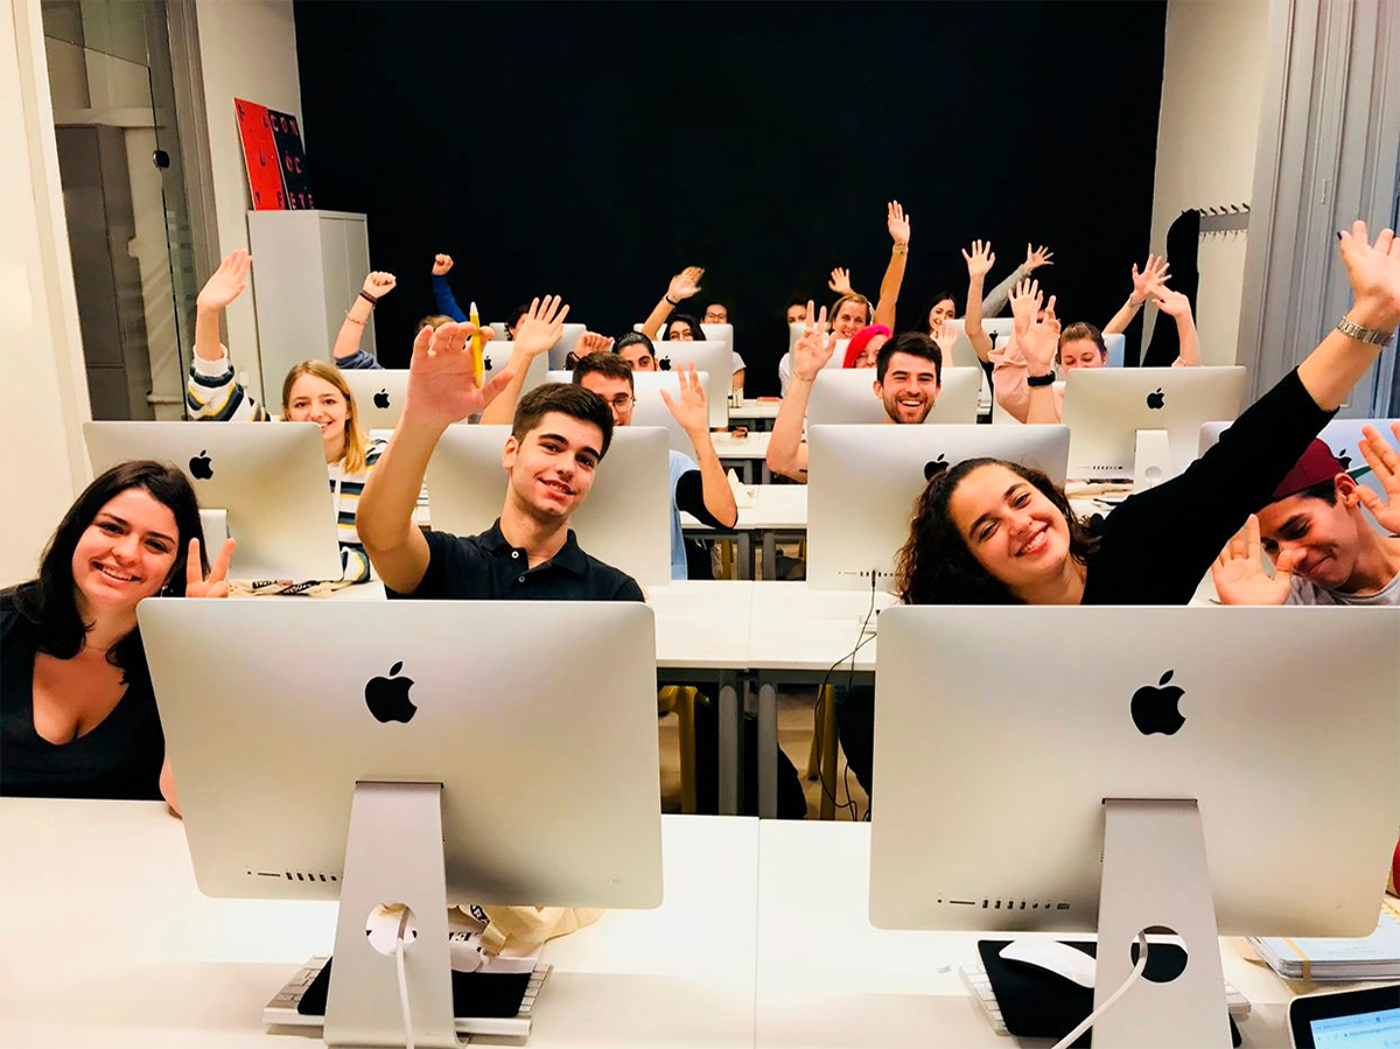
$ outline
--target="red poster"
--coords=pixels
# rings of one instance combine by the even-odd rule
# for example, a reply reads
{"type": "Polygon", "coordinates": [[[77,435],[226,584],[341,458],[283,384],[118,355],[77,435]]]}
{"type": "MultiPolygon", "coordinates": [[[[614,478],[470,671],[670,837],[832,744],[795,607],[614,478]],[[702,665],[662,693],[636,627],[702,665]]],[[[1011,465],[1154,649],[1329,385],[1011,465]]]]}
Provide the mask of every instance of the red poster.
{"type": "Polygon", "coordinates": [[[266,106],[235,98],[235,107],[255,210],[285,210],[289,206],[284,191],[279,157],[274,138],[272,121],[266,106]]]}

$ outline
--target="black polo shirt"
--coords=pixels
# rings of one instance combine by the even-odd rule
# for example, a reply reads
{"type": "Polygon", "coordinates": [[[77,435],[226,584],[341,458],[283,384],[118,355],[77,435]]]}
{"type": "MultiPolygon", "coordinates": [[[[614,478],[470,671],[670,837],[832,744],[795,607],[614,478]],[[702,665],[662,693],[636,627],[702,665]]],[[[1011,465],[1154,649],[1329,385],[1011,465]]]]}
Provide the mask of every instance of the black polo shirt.
{"type": "Polygon", "coordinates": [[[502,534],[499,518],[488,532],[464,538],[441,532],[425,532],[430,552],[430,563],[417,589],[409,594],[386,590],[389,598],[485,600],[645,601],[643,593],[634,578],[586,554],[578,545],[574,531],[569,530],[565,544],[551,560],[529,569],[526,550],[512,547],[502,534]]]}

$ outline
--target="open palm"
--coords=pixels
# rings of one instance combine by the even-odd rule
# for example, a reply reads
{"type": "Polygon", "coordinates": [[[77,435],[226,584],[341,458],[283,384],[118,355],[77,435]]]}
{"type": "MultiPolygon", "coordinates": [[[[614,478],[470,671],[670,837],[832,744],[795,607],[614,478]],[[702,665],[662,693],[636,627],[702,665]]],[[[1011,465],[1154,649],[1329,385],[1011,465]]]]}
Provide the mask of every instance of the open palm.
{"type": "Polygon", "coordinates": [[[552,348],[562,336],[564,322],[569,312],[569,306],[562,304],[562,297],[547,295],[542,299],[534,298],[525,317],[515,329],[515,347],[531,358],[552,348]]]}
{"type": "Polygon", "coordinates": [[[404,415],[443,426],[461,421],[482,411],[509,381],[512,371],[504,370],[483,388],[476,383],[473,355],[469,351],[471,337],[477,330],[469,323],[448,322],[436,329],[423,328],[414,341],[404,415]]]}
{"type": "Polygon", "coordinates": [[[887,204],[887,227],[893,242],[897,245],[907,246],[910,240],[911,230],[911,215],[906,214],[898,201],[893,201],[887,204]]]}
{"type": "Polygon", "coordinates": [[[246,288],[247,278],[252,262],[251,256],[246,250],[236,249],[224,257],[220,265],[202,287],[197,298],[197,307],[211,311],[221,309],[238,298],[246,288]]]}
{"type": "Polygon", "coordinates": [[[698,377],[694,363],[690,362],[688,368],[679,371],[680,393],[679,398],[674,400],[664,388],[660,391],[662,399],[674,418],[687,434],[692,436],[708,431],[708,407],[706,393],[698,377]]]}
{"type": "Polygon", "coordinates": [[[1212,576],[1221,602],[1228,605],[1281,605],[1285,603],[1291,590],[1292,570],[1299,556],[1292,550],[1281,552],[1276,561],[1274,574],[1271,578],[1264,568],[1261,558],[1260,528],[1257,516],[1251,514],[1243,528],[1233,537],[1212,566],[1212,576]]]}
{"type": "MultiPolygon", "coordinates": [[[[1387,443],[1378,430],[1371,426],[1365,426],[1359,448],[1363,456],[1384,488],[1386,494],[1384,498],[1365,486],[1358,487],[1359,498],[1381,526],[1392,534],[1400,534],[1400,455],[1387,443]]],[[[1400,442],[1400,423],[1392,423],[1391,428],[1397,441],[1400,442]]]]}
{"type": "Polygon", "coordinates": [[[686,299],[691,297],[701,290],[699,282],[704,272],[703,268],[691,265],[672,278],[668,287],[668,296],[677,301],[686,299]]]}
{"type": "Polygon", "coordinates": [[[962,251],[962,255],[967,265],[969,278],[984,277],[994,265],[996,256],[992,251],[990,241],[975,240],[972,245],[972,250],[970,254],[967,250],[962,251]]]}

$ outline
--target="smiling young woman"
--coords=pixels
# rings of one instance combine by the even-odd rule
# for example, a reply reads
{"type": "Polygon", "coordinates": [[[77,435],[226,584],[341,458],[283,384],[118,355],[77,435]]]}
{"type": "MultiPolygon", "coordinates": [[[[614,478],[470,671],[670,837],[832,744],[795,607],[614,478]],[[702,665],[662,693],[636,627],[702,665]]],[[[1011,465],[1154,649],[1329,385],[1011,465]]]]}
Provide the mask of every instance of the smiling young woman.
{"type": "Polygon", "coordinates": [[[152,595],[225,597],[229,590],[223,580],[234,544],[228,540],[211,572],[204,557],[197,499],[184,475],[176,468],[148,460],[117,465],[94,480],[65,515],[45,550],[37,579],[0,592],[0,795],[166,800],[179,811],[136,618],[137,603],[152,595]]]}

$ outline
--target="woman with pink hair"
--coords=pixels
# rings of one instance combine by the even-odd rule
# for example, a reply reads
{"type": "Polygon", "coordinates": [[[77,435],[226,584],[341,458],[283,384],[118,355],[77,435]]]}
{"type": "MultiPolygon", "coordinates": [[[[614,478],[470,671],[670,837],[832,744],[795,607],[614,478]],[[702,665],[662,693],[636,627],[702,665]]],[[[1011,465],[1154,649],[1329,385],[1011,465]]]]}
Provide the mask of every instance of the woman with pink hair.
{"type": "Polygon", "coordinates": [[[892,335],[891,329],[883,324],[872,324],[861,329],[850,339],[843,364],[843,368],[866,368],[875,367],[879,350],[892,335]]]}

